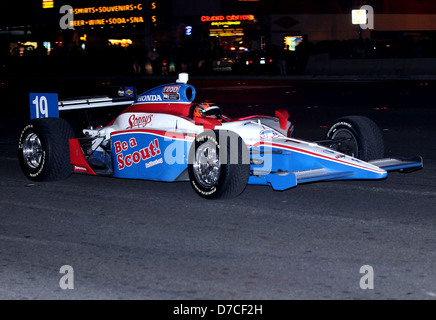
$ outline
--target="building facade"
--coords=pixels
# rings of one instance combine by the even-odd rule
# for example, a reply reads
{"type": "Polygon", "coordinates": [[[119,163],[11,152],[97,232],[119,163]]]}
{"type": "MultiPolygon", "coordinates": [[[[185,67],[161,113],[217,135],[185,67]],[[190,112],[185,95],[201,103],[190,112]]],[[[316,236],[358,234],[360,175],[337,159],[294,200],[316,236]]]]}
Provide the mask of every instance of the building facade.
{"type": "Polygon", "coordinates": [[[260,0],[146,0],[34,0],[30,5],[20,8],[13,4],[6,5],[0,14],[0,53],[3,63],[1,72],[17,70],[18,66],[28,70],[48,65],[48,70],[57,71],[62,64],[68,72],[158,74],[175,71],[218,72],[233,70],[239,62],[239,72],[253,72],[251,65],[261,64],[264,71],[278,72],[277,62],[285,56],[297,59],[297,52],[306,47],[305,55],[326,50],[337,58],[355,56],[364,42],[384,44],[378,52],[365,52],[365,56],[377,55],[387,57],[394,55],[425,57],[435,55],[434,42],[436,35],[436,2],[432,0],[260,0]],[[365,5],[373,7],[373,27],[364,29],[352,23],[351,12],[365,5]],[[273,69],[265,68],[271,61],[276,65],[273,69]],[[30,61],[26,67],[19,59],[30,61]]]}

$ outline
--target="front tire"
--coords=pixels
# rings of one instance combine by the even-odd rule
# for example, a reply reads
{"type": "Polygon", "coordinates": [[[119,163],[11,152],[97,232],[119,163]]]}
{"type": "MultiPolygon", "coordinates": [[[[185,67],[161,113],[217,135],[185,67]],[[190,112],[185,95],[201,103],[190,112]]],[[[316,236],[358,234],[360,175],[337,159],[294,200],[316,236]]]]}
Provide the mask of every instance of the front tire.
{"type": "Polygon", "coordinates": [[[21,133],[18,145],[18,157],[21,168],[25,176],[32,181],[43,181],[60,180],[65,179],[72,174],[73,168],[70,160],[69,143],[69,139],[74,138],[74,133],[69,123],[63,119],[59,118],[40,118],[31,120],[26,124],[21,133]]]}
{"type": "Polygon", "coordinates": [[[337,151],[364,161],[367,161],[384,158],[384,144],[381,131],[375,122],[368,118],[363,116],[348,116],[337,119],[330,126],[327,135],[327,139],[332,141],[329,147],[337,151]]]}
{"type": "Polygon", "coordinates": [[[188,169],[191,184],[195,192],[205,199],[227,199],[236,197],[244,191],[248,182],[250,171],[250,165],[249,152],[242,138],[233,132],[222,130],[207,131],[197,136],[190,150],[188,169]]]}

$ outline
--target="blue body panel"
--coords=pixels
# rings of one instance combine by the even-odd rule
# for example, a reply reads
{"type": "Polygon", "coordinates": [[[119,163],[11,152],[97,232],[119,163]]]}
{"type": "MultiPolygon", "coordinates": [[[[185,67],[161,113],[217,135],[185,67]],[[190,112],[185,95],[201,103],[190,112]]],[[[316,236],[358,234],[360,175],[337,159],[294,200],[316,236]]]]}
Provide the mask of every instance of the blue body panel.
{"type": "Polygon", "coordinates": [[[173,83],[159,86],[149,90],[139,95],[136,99],[135,103],[144,103],[148,102],[155,103],[165,102],[180,103],[191,103],[195,98],[196,92],[195,88],[191,85],[186,84],[182,83],[173,83]]]}
{"type": "MultiPolygon", "coordinates": [[[[387,173],[382,170],[372,171],[359,165],[360,160],[354,159],[355,165],[351,165],[340,160],[326,156],[309,154],[299,151],[267,146],[251,147],[251,159],[260,164],[251,164],[251,174],[247,184],[262,185],[270,185],[276,190],[284,190],[294,187],[299,183],[304,183],[325,180],[364,179],[381,179],[386,177],[387,173]]],[[[178,180],[188,167],[188,155],[193,142],[185,139],[170,139],[162,133],[145,130],[130,130],[112,133],[112,153],[113,173],[115,177],[123,178],[153,180],[169,182],[178,180]]]]}
{"type": "Polygon", "coordinates": [[[158,134],[143,132],[139,131],[125,131],[121,133],[114,133],[112,136],[112,154],[113,172],[115,177],[137,179],[154,180],[170,182],[177,180],[180,175],[187,169],[187,155],[192,143],[193,142],[177,139],[170,139],[158,134]]]}
{"type": "Polygon", "coordinates": [[[351,165],[340,160],[321,155],[307,154],[307,153],[272,147],[261,147],[251,148],[251,158],[263,162],[257,165],[251,164],[252,173],[247,184],[264,185],[270,185],[276,190],[285,190],[294,187],[299,183],[304,183],[316,181],[360,179],[382,179],[387,176],[387,172],[380,170],[372,171],[359,165],[363,161],[356,159],[352,159],[355,164],[351,165]]]}

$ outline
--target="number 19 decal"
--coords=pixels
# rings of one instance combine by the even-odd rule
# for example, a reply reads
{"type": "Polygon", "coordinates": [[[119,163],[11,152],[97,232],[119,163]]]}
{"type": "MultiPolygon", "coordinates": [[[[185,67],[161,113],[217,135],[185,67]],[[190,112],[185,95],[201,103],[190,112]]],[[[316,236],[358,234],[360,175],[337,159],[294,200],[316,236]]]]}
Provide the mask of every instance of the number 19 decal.
{"type": "Polygon", "coordinates": [[[30,113],[31,119],[39,118],[54,117],[59,117],[58,104],[58,98],[57,94],[53,93],[29,93],[30,107],[30,113]]]}

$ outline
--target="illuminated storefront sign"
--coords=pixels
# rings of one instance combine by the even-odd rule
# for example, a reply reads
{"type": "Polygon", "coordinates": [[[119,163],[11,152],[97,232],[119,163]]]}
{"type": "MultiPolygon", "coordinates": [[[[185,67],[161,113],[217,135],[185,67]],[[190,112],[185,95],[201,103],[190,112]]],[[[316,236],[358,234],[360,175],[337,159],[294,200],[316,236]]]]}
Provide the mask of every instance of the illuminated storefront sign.
{"type": "Polygon", "coordinates": [[[54,1],[52,0],[43,0],[42,3],[42,8],[46,9],[49,8],[53,8],[54,6],[54,1]]]}
{"type": "Polygon", "coordinates": [[[226,21],[255,21],[255,19],[254,15],[225,15],[227,16],[221,15],[217,15],[215,16],[201,16],[201,21],[204,22],[226,21]]]}
{"type": "Polygon", "coordinates": [[[303,36],[299,35],[301,36],[286,36],[284,37],[285,49],[291,51],[295,51],[297,46],[303,41],[303,36]]]}
{"type": "Polygon", "coordinates": [[[133,24],[140,23],[144,23],[144,21],[143,17],[130,17],[126,18],[118,18],[100,19],[78,20],[74,20],[73,23],[74,27],[93,26],[117,25],[133,24]]]}
{"type": "Polygon", "coordinates": [[[211,26],[217,26],[217,27],[221,26],[226,27],[238,25],[241,25],[241,21],[214,21],[216,22],[211,22],[211,26]]]}
{"type": "Polygon", "coordinates": [[[74,8],[75,19],[73,22],[73,27],[83,27],[108,26],[136,24],[145,22],[143,14],[144,14],[144,5],[141,3],[130,3],[130,4],[108,5],[74,8]]]}
{"type": "Polygon", "coordinates": [[[112,45],[117,45],[123,47],[127,47],[131,45],[133,43],[131,39],[108,39],[108,40],[111,44],[112,45]]]}
{"type": "Polygon", "coordinates": [[[126,4],[122,5],[104,6],[93,7],[77,8],[74,9],[74,14],[78,15],[79,14],[86,14],[105,13],[124,12],[141,11],[143,10],[143,6],[140,2],[140,4],[126,4]]]}
{"type": "Polygon", "coordinates": [[[244,34],[244,30],[241,28],[226,28],[222,29],[210,29],[209,32],[209,36],[221,37],[228,36],[243,36],[244,34]]]}
{"type": "Polygon", "coordinates": [[[254,15],[219,15],[207,16],[205,15],[200,18],[203,23],[209,23],[211,28],[209,30],[209,36],[214,37],[223,37],[240,36],[244,36],[244,30],[243,26],[257,21],[254,15]]]}

